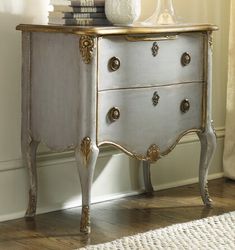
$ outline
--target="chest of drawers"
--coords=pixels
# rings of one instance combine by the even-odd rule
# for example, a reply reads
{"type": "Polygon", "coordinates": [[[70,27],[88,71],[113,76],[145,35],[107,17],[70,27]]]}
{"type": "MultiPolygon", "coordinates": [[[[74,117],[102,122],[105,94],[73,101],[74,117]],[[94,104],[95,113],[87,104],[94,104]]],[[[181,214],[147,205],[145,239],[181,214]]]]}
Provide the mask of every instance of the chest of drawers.
{"type": "Polygon", "coordinates": [[[153,28],[134,27],[130,28],[114,27],[66,27],[31,25],[20,25],[16,28],[22,31],[23,51],[22,92],[22,154],[28,168],[30,185],[28,209],[25,216],[33,217],[36,211],[37,193],[36,152],[39,142],[44,142],[51,150],[60,151],[74,149],[77,161],[82,189],[82,205],[81,232],[90,232],[90,193],[95,165],[99,152],[100,145],[112,145],[143,162],[145,186],[148,193],[153,191],[150,178],[150,163],[154,162],[170,152],[184,135],[190,132],[197,132],[201,142],[201,157],[199,171],[200,189],[203,202],[210,207],[211,203],[207,187],[207,175],[209,164],[215,149],[216,140],[211,121],[211,63],[212,31],[218,29],[211,25],[190,25],[157,27],[153,28]]]}

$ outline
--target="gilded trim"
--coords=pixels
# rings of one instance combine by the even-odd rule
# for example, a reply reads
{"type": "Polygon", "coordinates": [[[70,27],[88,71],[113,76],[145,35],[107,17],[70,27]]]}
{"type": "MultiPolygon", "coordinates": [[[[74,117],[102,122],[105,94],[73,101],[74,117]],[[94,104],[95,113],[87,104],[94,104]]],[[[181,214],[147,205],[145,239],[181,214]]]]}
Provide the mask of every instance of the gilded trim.
{"type": "Polygon", "coordinates": [[[203,78],[202,80],[194,81],[189,81],[183,82],[177,83],[179,82],[174,82],[163,84],[148,85],[144,86],[140,86],[126,87],[109,88],[105,88],[105,89],[98,90],[99,93],[107,91],[118,90],[127,90],[134,89],[132,90],[139,89],[151,89],[161,87],[166,87],[179,85],[183,85],[193,83],[204,83],[204,82],[203,78]]]}
{"type": "Polygon", "coordinates": [[[208,42],[211,49],[213,50],[213,36],[212,32],[208,32],[208,42]]]}
{"type": "Polygon", "coordinates": [[[122,27],[108,26],[104,27],[100,26],[95,27],[89,26],[90,27],[74,26],[48,25],[39,25],[25,24],[21,24],[16,27],[16,30],[26,31],[33,32],[49,32],[64,33],[68,33],[80,35],[97,35],[95,36],[104,35],[120,35],[143,34],[156,34],[167,33],[171,33],[184,32],[182,33],[190,32],[213,31],[218,30],[217,26],[209,24],[179,25],[166,25],[151,27],[146,27],[142,26],[136,27],[122,27]]]}
{"type": "Polygon", "coordinates": [[[100,54],[100,46],[101,48],[100,44],[103,38],[102,37],[98,37],[97,40],[97,46],[96,55],[97,59],[96,72],[96,125],[95,123],[96,129],[96,145],[98,145],[98,138],[99,126],[98,122],[99,116],[99,86],[100,72],[99,68],[100,62],[99,64],[100,59],[99,61],[101,55],[100,54]]]}
{"type": "Polygon", "coordinates": [[[207,32],[205,33],[203,33],[203,63],[204,61],[203,70],[203,77],[202,94],[202,124],[203,130],[205,130],[207,119],[207,97],[208,75],[208,37],[207,32]]]}
{"type": "Polygon", "coordinates": [[[135,158],[141,161],[147,161],[151,163],[155,162],[162,157],[161,156],[161,155],[159,147],[156,145],[154,144],[150,146],[147,151],[146,155],[142,155],[133,153],[134,158],[135,158]]]}
{"type": "Polygon", "coordinates": [[[176,40],[178,37],[178,35],[173,35],[157,36],[127,36],[129,35],[125,36],[125,39],[128,41],[132,42],[149,41],[159,41],[172,40],[176,40]]]}
{"type": "Polygon", "coordinates": [[[98,147],[105,145],[111,145],[121,150],[128,155],[139,160],[146,161],[154,162],[164,156],[170,153],[175,147],[178,143],[182,137],[189,133],[196,132],[196,133],[201,132],[202,132],[202,129],[199,129],[195,128],[186,131],[180,134],[173,145],[172,145],[166,150],[162,152],[160,152],[160,150],[158,146],[154,144],[147,150],[147,154],[145,155],[141,155],[137,153],[133,152],[122,146],[121,145],[114,142],[108,141],[99,142],[98,145],[98,147]],[[151,158],[156,160],[152,161],[151,161],[151,158]]]}
{"type": "Polygon", "coordinates": [[[205,199],[205,205],[208,207],[213,207],[213,202],[211,198],[210,197],[208,186],[208,182],[206,182],[206,184],[204,188],[205,196],[204,195],[205,199]]]}
{"type": "Polygon", "coordinates": [[[29,195],[28,208],[26,212],[25,217],[34,217],[35,215],[35,214],[37,207],[37,191],[30,189],[29,191],[29,195]]]}
{"type": "Polygon", "coordinates": [[[86,166],[87,164],[88,163],[91,151],[91,143],[92,145],[90,137],[86,137],[82,140],[81,145],[81,152],[84,158],[84,162],[86,166]]]}
{"type": "Polygon", "coordinates": [[[161,156],[160,155],[160,150],[158,146],[154,144],[150,146],[147,152],[147,158],[148,158],[150,162],[154,162],[158,160],[161,156]]]}
{"type": "Polygon", "coordinates": [[[213,130],[213,132],[215,136],[216,137],[217,137],[216,130],[214,125],[214,121],[212,119],[211,122],[211,126],[213,130]]]}
{"type": "Polygon", "coordinates": [[[86,206],[82,206],[82,212],[80,226],[80,231],[86,233],[90,233],[90,210],[89,206],[85,205],[86,206]]]}
{"type": "Polygon", "coordinates": [[[85,64],[89,64],[91,62],[93,55],[95,45],[94,38],[90,36],[89,36],[84,35],[80,37],[79,45],[81,56],[82,54],[82,58],[85,64]]]}

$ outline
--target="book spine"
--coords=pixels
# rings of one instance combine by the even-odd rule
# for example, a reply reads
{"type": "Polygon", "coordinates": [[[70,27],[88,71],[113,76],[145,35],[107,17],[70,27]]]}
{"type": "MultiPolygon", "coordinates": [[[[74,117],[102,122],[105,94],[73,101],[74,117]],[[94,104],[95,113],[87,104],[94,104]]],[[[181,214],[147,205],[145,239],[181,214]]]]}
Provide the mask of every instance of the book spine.
{"type": "Polygon", "coordinates": [[[51,5],[55,5],[70,6],[78,6],[83,7],[83,6],[87,7],[100,6],[104,6],[105,3],[104,0],[76,0],[72,1],[74,0],[69,1],[65,0],[51,0],[50,3],[51,5]]]}
{"type": "Polygon", "coordinates": [[[50,17],[55,18],[82,18],[80,19],[85,18],[106,18],[106,17],[105,13],[81,13],[65,12],[49,12],[49,19],[50,17]]]}
{"type": "Polygon", "coordinates": [[[104,13],[104,7],[79,7],[63,6],[55,5],[54,7],[54,11],[61,12],[69,12],[86,13],[104,13]]]}
{"type": "Polygon", "coordinates": [[[83,26],[92,25],[110,25],[109,21],[105,18],[81,18],[83,19],[69,18],[65,19],[61,18],[55,18],[51,17],[50,19],[49,17],[49,24],[66,25],[79,25],[83,26]]]}
{"type": "Polygon", "coordinates": [[[80,6],[95,6],[95,3],[94,2],[96,1],[92,0],[80,0],[80,6]]]}
{"type": "Polygon", "coordinates": [[[110,23],[106,20],[108,19],[65,19],[59,20],[49,19],[49,24],[70,25],[79,25],[83,26],[100,25],[107,25],[110,23]]]}

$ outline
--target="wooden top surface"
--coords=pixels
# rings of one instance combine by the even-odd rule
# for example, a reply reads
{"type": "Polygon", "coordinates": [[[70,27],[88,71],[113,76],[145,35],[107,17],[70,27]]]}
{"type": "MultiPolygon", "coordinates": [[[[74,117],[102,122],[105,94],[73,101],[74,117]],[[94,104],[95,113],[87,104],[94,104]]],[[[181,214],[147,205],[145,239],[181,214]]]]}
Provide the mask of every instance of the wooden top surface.
{"type": "Polygon", "coordinates": [[[219,29],[217,26],[210,24],[188,24],[176,25],[146,26],[134,26],[130,27],[106,26],[72,26],[50,25],[43,25],[25,24],[21,24],[16,27],[17,31],[18,30],[29,32],[49,32],[66,33],[82,35],[92,35],[96,36],[111,35],[117,35],[140,34],[140,35],[149,34],[174,33],[189,32],[214,31],[219,29]]]}

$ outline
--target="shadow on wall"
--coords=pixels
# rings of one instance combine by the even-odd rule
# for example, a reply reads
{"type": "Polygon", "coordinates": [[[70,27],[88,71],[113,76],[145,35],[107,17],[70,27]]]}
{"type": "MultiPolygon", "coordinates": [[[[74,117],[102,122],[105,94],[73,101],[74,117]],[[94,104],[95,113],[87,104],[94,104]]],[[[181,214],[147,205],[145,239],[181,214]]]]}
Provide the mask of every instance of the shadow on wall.
{"type": "Polygon", "coordinates": [[[17,24],[22,23],[34,23],[43,24],[47,23],[48,8],[49,4],[49,0],[41,0],[37,2],[37,4],[36,5],[34,0],[1,0],[0,3],[0,15],[1,23],[5,24],[0,26],[2,26],[6,28],[9,27],[15,27],[17,24]]]}
{"type": "MultiPolygon", "coordinates": [[[[215,1],[217,5],[221,5],[222,1],[208,0],[207,1],[203,0],[174,0],[173,2],[176,15],[179,22],[180,23],[203,23],[212,22],[211,18],[209,14],[210,12],[211,6],[215,6],[215,1]]],[[[149,17],[155,10],[158,1],[154,0],[142,0],[142,13],[140,19],[140,21],[142,21],[149,17]]],[[[215,8],[219,10],[218,6],[215,8]]]]}
{"type": "Polygon", "coordinates": [[[35,5],[35,0],[0,0],[0,31],[1,35],[0,46],[0,111],[1,118],[0,129],[0,162],[20,158],[20,102],[21,62],[21,33],[16,30],[16,26],[21,23],[47,23],[47,20],[49,0],[39,0],[35,5]]]}

